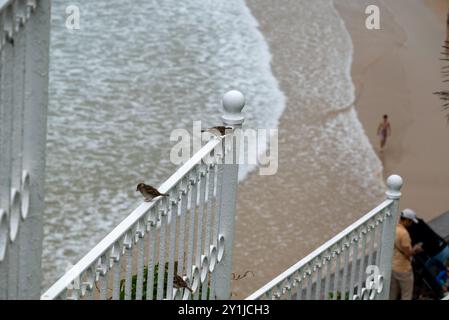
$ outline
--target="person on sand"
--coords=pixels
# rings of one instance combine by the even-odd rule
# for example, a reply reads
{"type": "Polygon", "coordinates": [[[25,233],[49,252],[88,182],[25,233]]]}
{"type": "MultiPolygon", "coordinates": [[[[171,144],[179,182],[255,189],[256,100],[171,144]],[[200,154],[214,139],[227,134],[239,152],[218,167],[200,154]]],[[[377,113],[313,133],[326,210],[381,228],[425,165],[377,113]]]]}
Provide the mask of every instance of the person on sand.
{"type": "Polygon", "coordinates": [[[379,124],[377,132],[378,137],[379,135],[380,141],[380,147],[382,151],[387,141],[387,137],[391,135],[391,128],[390,124],[388,120],[388,115],[385,114],[383,117],[383,121],[379,124]]]}

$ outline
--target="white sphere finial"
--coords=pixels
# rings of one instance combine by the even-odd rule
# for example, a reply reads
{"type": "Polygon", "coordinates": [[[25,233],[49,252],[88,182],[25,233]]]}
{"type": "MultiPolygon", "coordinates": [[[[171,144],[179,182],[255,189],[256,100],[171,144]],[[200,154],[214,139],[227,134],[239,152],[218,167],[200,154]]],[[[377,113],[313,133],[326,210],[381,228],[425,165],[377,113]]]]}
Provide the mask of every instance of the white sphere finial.
{"type": "Polygon", "coordinates": [[[396,200],[400,198],[401,194],[400,189],[402,188],[403,184],[403,180],[401,176],[397,175],[392,175],[388,177],[387,181],[387,185],[388,189],[386,193],[387,198],[389,199],[396,200]]]}
{"type": "Polygon", "coordinates": [[[243,94],[239,91],[235,90],[231,90],[224,95],[222,100],[223,106],[226,113],[222,117],[223,123],[226,125],[241,125],[244,121],[244,117],[241,112],[245,105],[245,98],[243,94]]]}

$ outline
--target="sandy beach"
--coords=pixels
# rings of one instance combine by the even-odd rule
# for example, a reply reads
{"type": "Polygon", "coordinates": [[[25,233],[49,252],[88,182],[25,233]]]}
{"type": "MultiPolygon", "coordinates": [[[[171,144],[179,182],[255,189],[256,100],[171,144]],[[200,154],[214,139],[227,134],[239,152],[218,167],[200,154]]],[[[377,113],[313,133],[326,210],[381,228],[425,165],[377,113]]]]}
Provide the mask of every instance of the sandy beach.
{"type": "Polygon", "coordinates": [[[441,68],[444,64],[440,61],[443,42],[446,37],[446,14],[449,8],[449,2],[442,0],[418,0],[370,1],[369,4],[377,4],[381,9],[381,30],[371,31],[361,27],[364,22],[364,9],[368,3],[363,1],[337,0],[335,5],[344,19],[354,43],[354,56],[352,76],[357,89],[357,112],[370,140],[378,152],[378,139],[376,135],[376,128],[383,113],[390,115],[393,133],[384,154],[378,154],[384,165],[384,176],[394,173],[402,175],[405,181],[401,206],[413,208],[424,220],[429,220],[449,210],[449,128],[441,108],[441,102],[432,93],[444,88],[440,72],[441,68]]]}
{"type": "MultiPolygon", "coordinates": [[[[355,89],[355,105],[344,106],[336,113],[326,114],[318,118],[307,118],[309,127],[304,125],[304,96],[296,85],[302,73],[301,39],[296,39],[304,26],[298,16],[302,13],[296,1],[283,1],[281,6],[273,6],[270,0],[248,0],[247,4],[258,21],[272,53],[272,69],[287,100],[287,107],[279,124],[279,169],[277,175],[262,177],[253,172],[240,186],[234,257],[234,272],[241,275],[247,270],[253,271],[255,275],[233,283],[233,298],[242,299],[283,271],[378,204],[384,197],[384,178],[393,173],[401,174],[405,181],[401,206],[414,208],[419,216],[429,220],[449,209],[449,129],[438,98],[431,93],[443,88],[440,73],[441,64],[439,52],[446,36],[446,14],[449,4],[443,0],[389,0],[387,8],[382,1],[335,0],[335,5],[351,35],[354,51],[351,74],[355,89]],[[392,135],[383,154],[379,154],[376,128],[384,112],[390,115],[392,127],[392,135]],[[365,9],[368,4],[377,4],[381,10],[381,30],[370,31],[365,28],[365,9]],[[325,127],[336,121],[337,133],[328,138],[329,143],[324,150],[316,147],[317,132],[309,128],[325,127]],[[358,132],[358,139],[351,141],[343,140],[346,136],[358,132]],[[350,129],[340,117],[353,118],[350,129]],[[380,169],[363,171],[360,179],[360,170],[367,167],[380,169]],[[372,145],[365,145],[366,135],[372,145]],[[357,118],[364,127],[359,128],[357,118]]],[[[324,101],[313,100],[318,107],[324,101]]]]}

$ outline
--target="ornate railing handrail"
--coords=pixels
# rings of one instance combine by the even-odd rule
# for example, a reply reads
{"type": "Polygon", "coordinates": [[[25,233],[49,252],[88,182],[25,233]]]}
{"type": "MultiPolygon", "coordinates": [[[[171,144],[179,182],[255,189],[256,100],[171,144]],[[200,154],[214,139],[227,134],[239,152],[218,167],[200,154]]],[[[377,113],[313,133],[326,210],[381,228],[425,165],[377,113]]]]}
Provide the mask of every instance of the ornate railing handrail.
{"type": "MultiPolygon", "coordinates": [[[[143,218],[160,199],[152,202],[144,202],[135,209],[115,228],[106,236],[92,249],[62,277],[55,283],[42,295],[41,299],[46,300],[51,300],[57,297],[79,276],[96,262],[100,256],[104,255],[111,247],[116,242],[126,234],[139,220],[143,218]]],[[[163,193],[167,193],[183,179],[197,164],[201,162],[204,157],[212,152],[216,147],[220,145],[222,138],[216,137],[205,145],[183,165],[169,178],[162,184],[158,190],[163,193]]]]}
{"type": "Polygon", "coordinates": [[[399,199],[401,195],[399,191],[402,186],[402,181],[401,177],[394,175],[387,180],[388,189],[386,193],[387,198],[378,206],[336,235],[304,258],[299,261],[265,285],[246,298],[246,300],[252,300],[268,298],[273,299],[278,299],[283,297],[300,299],[305,291],[307,299],[311,299],[313,290],[315,291],[314,298],[321,299],[323,293],[326,300],[328,293],[334,299],[365,299],[384,298],[388,297],[395,228],[399,199]],[[380,272],[380,278],[375,278],[381,283],[375,291],[370,288],[362,288],[365,270],[363,268],[365,264],[366,268],[374,256],[375,249],[377,267],[380,272]],[[326,274],[322,276],[322,269],[326,265],[326,274]],[[357,287],[357,294],[352,297],[355,287],[357,287]],[[302,288],[304,282],[308,288],[302,288]],[[296,287],[296,296],[292,293],[296,287]],[[344,255],[343,266],[341,260],[344,255]],[[324,290],[321,289],[324,281],[324,290]]]}
{"type": "Polygon", "coordinates": [[[370,220],[380,212],[392,204],[393,200],[387,199],[381,204],[375,208],[358,220],[349,226],[341,232],[329,240],[312,252],[292,266],[282,273],[265,285],[246,298],[246,300],[255,300],[262,296],[266,292],[275,288],[278,284],[294,274],[301,268],[305,266],[311,262],[317,257],[321,255],[331,248],[337,243],[341,241],[355,230],[362,226],[370,220]]]}
{"type": "MultiPolygon", "coordinates": [[[[159,187],[158,191],[170,195],[140,205],[64,275],[42,295],[41,299],[132,299],[195,299],[228,299],[230,295],[230,288],[236,192],[238,181],[238,163],[228,162],[227,158],[238,155],[238,148],[229,147],[229,142],[233,142],[239,133],[232,130],[223,136],[215,136],[208,142],[159,187]],[[185,285],[190,286],[188,290],[184,290],[185,285]]],[[[229,91],[223,98],[223,106],[226,112],[222,117],[223,125],[240,128],[245,118],[241,113],[245,103],[244,95],[237,91],[229,91]]]]}

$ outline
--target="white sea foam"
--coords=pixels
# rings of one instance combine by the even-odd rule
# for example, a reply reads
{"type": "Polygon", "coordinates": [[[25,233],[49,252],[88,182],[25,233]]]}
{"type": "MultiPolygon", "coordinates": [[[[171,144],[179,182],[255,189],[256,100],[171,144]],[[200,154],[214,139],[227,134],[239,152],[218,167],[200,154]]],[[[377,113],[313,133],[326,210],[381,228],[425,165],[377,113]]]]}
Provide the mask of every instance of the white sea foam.
{"type": "Polygon", "coordinates": [[[202,120],[205,126],[220,123],[222,94],[231,89],[243,91],[247,100],[245,125],[249,127],[275,128],[284,107],[284,98],[270,69],[270,54],[267,46],[243,0],[218,1],[204,0],[124,1],[112,0],[79,0],[81,30],[66,30],[65,25],[65,6],[74,3],[64,0],[53,0],[47,171],[44,255],[43,262],[45,288],[63,273],[68,263],[74,263],[124,218],[142,199],[134,192],[136,182],[143,180],[155,185],[162,183],[175,170],[175,166],[168,162],[171,145],[169,139],[172,129],[183,128],[191,130],[193,121],[202,120]]]}
{"type": "MultiPolygon", "coordinates": [[[[53,7],[47,171],[47,200],[44,251],[44,287],[48,286],[63,273],[68,263],[74,263],[125,217],[142,199],[134,192],[136,182],[143,180],[158,185],[176,169],[168,161],[171,145],[169,140],[170,132],[177,128],[192,129],[192,121],[202,120],[205,125],[218,124],[222,113],[221,97],[229,88],[243,91],[247,100],[245,126],[255,128],[276,128],[286,101],[270,68],[271,54],[257,23],[243,0],[214,1],[210,0],[159,1],[137,0],[126,2],[115,0],[77,1],[81,11],[81,31],[69,31],[65,28],[64,13],[68,0],[53,0],[53,7]]],[[[304,56],[300,64],[291,66],[297,71],[297,87],[301,94],[298,136],[314,145],[313,149],[299,149],[297,154],[298,170],[302,170],[300,162],[317,163],[316,168],[331,162],[334,167],[351,166],[354,181],[379,169],[380,164],[371,148],[353,108],[354,90],[350,74],[352,51],[351,39],[330,0],[313,0],[313,7],[308,0],[298,0],[306,8],[298,18],[311,25],[293,36],[301,41],[301,50],[290,54],[304,56]],[[322,43],[331,43],[334,47],[323,50],[322,43]],[[336,134],[341,144],[334,144],[336,134]],[[322,119],[320,126],[316,124],[316,119],[322,119]]],[[[242,180],[253,167],[245,167],[239,172],[242,180]]],[[[316,172],[320,185],[325,186],[328,179],[316,172]]],[[[295,201],[308,201],[305,194],[298,193],[295,201]]],[[[286,234],[295,230],[283,230],[286,234]]]]}

